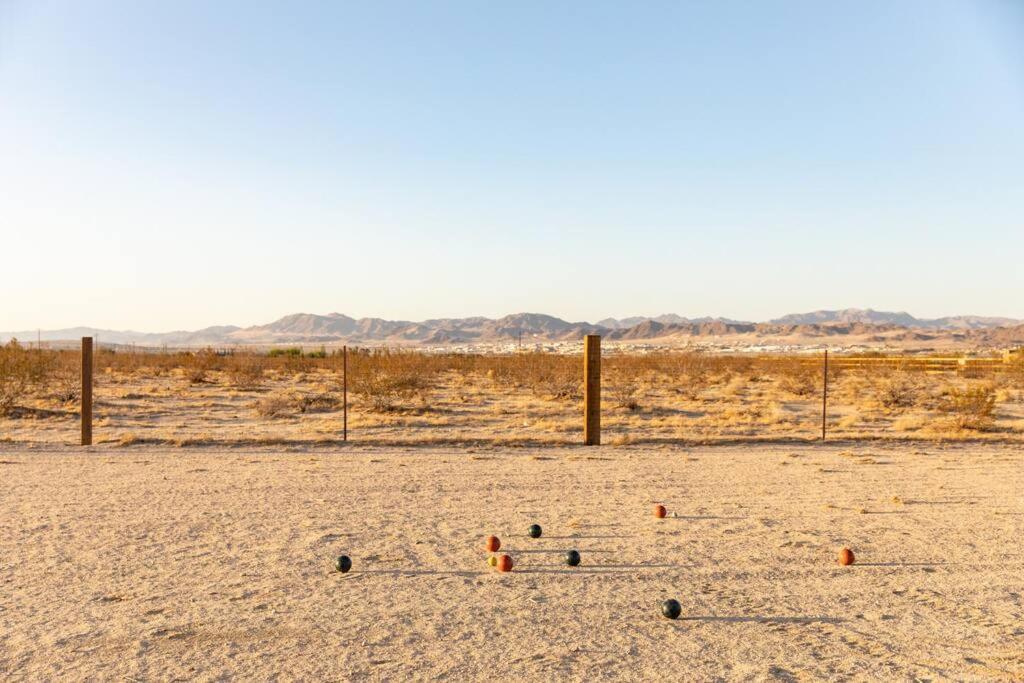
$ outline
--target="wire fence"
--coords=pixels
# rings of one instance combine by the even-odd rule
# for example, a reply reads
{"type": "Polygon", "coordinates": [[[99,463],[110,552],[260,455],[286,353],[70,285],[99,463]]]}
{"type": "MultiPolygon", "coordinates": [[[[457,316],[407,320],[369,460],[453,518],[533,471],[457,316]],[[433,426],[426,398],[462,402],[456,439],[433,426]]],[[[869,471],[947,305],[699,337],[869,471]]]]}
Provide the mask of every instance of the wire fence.
{"type": "MultiPolygon", "coordinates": [[[[380,349],[355,349],[345,353],[283,349],[267,353],[232,350],[168,353],[138,350],[97,349],[94,358],[93,443],[130,446],[140,444],[248,446],[337,444],[343,442],[346,411],[349,441],[367,444],[472,443],[514,445],[583,443],[583,367],[581,355],[526,352],[503,355],[422,353],[380,349]]],[[[821,438],[825,381],[824,357],[816,354],[767,354],[755,355],[670,352],[639,354],[606,353],[601,367],[601,419],[604,445],[762,440],[811,440],[821,438]]],[[[829,355],[826,426],[829,439],[969,439],[1024,440],[1024,357],[1009,354],[981,357],[829,355]]],[[[8,344],[0,349],[0,441],[29,444],[77,444],[79,439],[81,356],[76,350],[25,349],[8,344]]]]}

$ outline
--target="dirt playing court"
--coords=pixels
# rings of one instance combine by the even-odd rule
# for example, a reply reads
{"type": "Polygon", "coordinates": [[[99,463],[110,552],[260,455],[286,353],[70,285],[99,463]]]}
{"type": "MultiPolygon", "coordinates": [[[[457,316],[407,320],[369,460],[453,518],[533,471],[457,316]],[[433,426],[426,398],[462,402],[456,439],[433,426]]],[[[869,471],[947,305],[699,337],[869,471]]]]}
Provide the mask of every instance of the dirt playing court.
{"type": "Polygon", "coordinates": [[[958,444],[848,446],[811,444],[679,447],[229,449],[136,447],[83,449],[0,445],[0,675],[9,680],[218,680],[591,679],[597,674],[620,679],[1024,679],[1024,459],[1018,446],[958,444]],[[487,565],[483,538],[493,532],[516,562],[512,574],[500,574],[487,565]],[[682,619],[663,619],[658,603],[671,596],[683,603],[682,619]],[[351,554],[355,568],[344,576],[332,570],[334,556],[351,554]],[[857,565],[840,568],[835,557],[843,545],[856,551],[857,565]],[[560,563],[570,547],[583,555],[577,569],[560,563]],[[651,516],[656,501],[668,506],[667,520],[651,516]],[[525,536],[534,521],[545,528],[540,540],[525,536]]]}

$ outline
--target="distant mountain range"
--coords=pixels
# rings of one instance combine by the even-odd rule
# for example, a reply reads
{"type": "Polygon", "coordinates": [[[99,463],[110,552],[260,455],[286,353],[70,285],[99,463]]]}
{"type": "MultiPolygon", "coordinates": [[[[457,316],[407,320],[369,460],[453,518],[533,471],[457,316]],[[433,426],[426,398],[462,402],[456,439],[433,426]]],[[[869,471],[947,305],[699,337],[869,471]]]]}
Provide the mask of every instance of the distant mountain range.
{"type": "Polygon", "coordinates": [[[621,319],[607,318],[598,321],[595,325],[613,330],[630,328],[645,322],[655,322],[670,325],[674,324],[709,323],[721,322],[727,324],[751,324],[741,321],[722,318],[703,317],[690,319],[673,314],[666,314],[653,317],[634,316],[621,319]]]}
{"type": "Polygon", "coordinates": [[[824,310],[801,314],[792,314],[770,321],[776,324],[825,324],[838,323],[847,324],[856,323],[880,325],[893,325],[909,328],[942,329],[978,329],[1009,326],[1021,324],[1021,320],[1002,317],[987,317],[966,315],[946,317],[934,319],[919,319],[905,312],[896,313],[877,311],[870,309],[846,309],[834,311],[824,310]]]}
{"type": "Polygon", "coordinates": [[[528,343],[578,340],[587,334],[601,334],[611,340],[630,341],[736,335],[784,337],[809,337],[865,335],[881,342],[889,338],[926,339],[937,333],[961,338],[974,332],[978,338],[1008,343],[1024,342],[1024,320],[964,315],[934,319],[919,319],[907,313],[880,312],[865,308],[795,314],[760,323],[714,318],[689,319],[673,314],[602,319],[596,323],[570,322],[545,314],[519,313],[496,319],[477,317],[423,320],[419,322],[373,318],[356,319],[336,312],[325,315],[301,313],[289,315],[267,324],[248,327],[218,326],[198,330],[149,333],[80,327],[58,330],[10,332],[0,333],[0,341],[16,338],[23,341],[65,341],[87,336],[99,337],[102,344],[136,344],[142,346],[196,347],[201,346],[348,343],[352,344],[431,345],[522,342],[528,343]]]}

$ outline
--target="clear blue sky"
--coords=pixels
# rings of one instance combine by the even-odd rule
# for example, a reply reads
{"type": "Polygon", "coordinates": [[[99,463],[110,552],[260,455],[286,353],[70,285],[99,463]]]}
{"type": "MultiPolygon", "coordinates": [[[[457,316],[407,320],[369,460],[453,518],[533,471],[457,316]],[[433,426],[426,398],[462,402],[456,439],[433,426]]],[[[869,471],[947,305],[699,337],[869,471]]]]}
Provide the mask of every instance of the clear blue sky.
{"type": "Polygon", "coordinates": [[[930,316],[971,313],[1024,317],[1024,2],[1001,0],[601,2],[64,2],[0,0],[0,331],[82,325],[158,331],[220,323],[255,324],[300,311],[415,319],[538,310],[574,320],[666,312],[759,319],[810,309],[867,306],[930,316]]]}

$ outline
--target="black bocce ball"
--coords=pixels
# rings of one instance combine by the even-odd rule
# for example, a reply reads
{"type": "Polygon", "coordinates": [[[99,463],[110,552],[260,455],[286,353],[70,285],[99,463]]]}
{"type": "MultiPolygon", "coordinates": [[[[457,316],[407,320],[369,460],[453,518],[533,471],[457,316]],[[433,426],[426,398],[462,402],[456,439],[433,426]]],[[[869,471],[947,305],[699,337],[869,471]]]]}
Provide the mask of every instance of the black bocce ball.
{"type": "Polygon", "coordinates": [[[352,562],[350,558],[346,555],[342,555],[337,558],[335,562],[335,566],[336,570],[342,573],[346,573],[350,570],[352,566],[352,562]]]}
{"type": "Polygon", "coordinates": [[[537,524],[534,524],[529,527],[528,531],[528,535],[532,538],[539,538],[542,534],[542,530],[541,526],[537,524]]]}
{"type": "Polygon", "coordinates": [[[673,620],[678,618],[681,613],[681,605],[676,599],[667,599],[661,605],[661,609],[662,613],[665,617],[673,620]]]}
{"type": "Polygon", "coordinates": [[[581,560],[580,553],[575,550],[569,550],[565,555],[565,561],[567,565],[574,567],[579,565],[581,560]]]}

